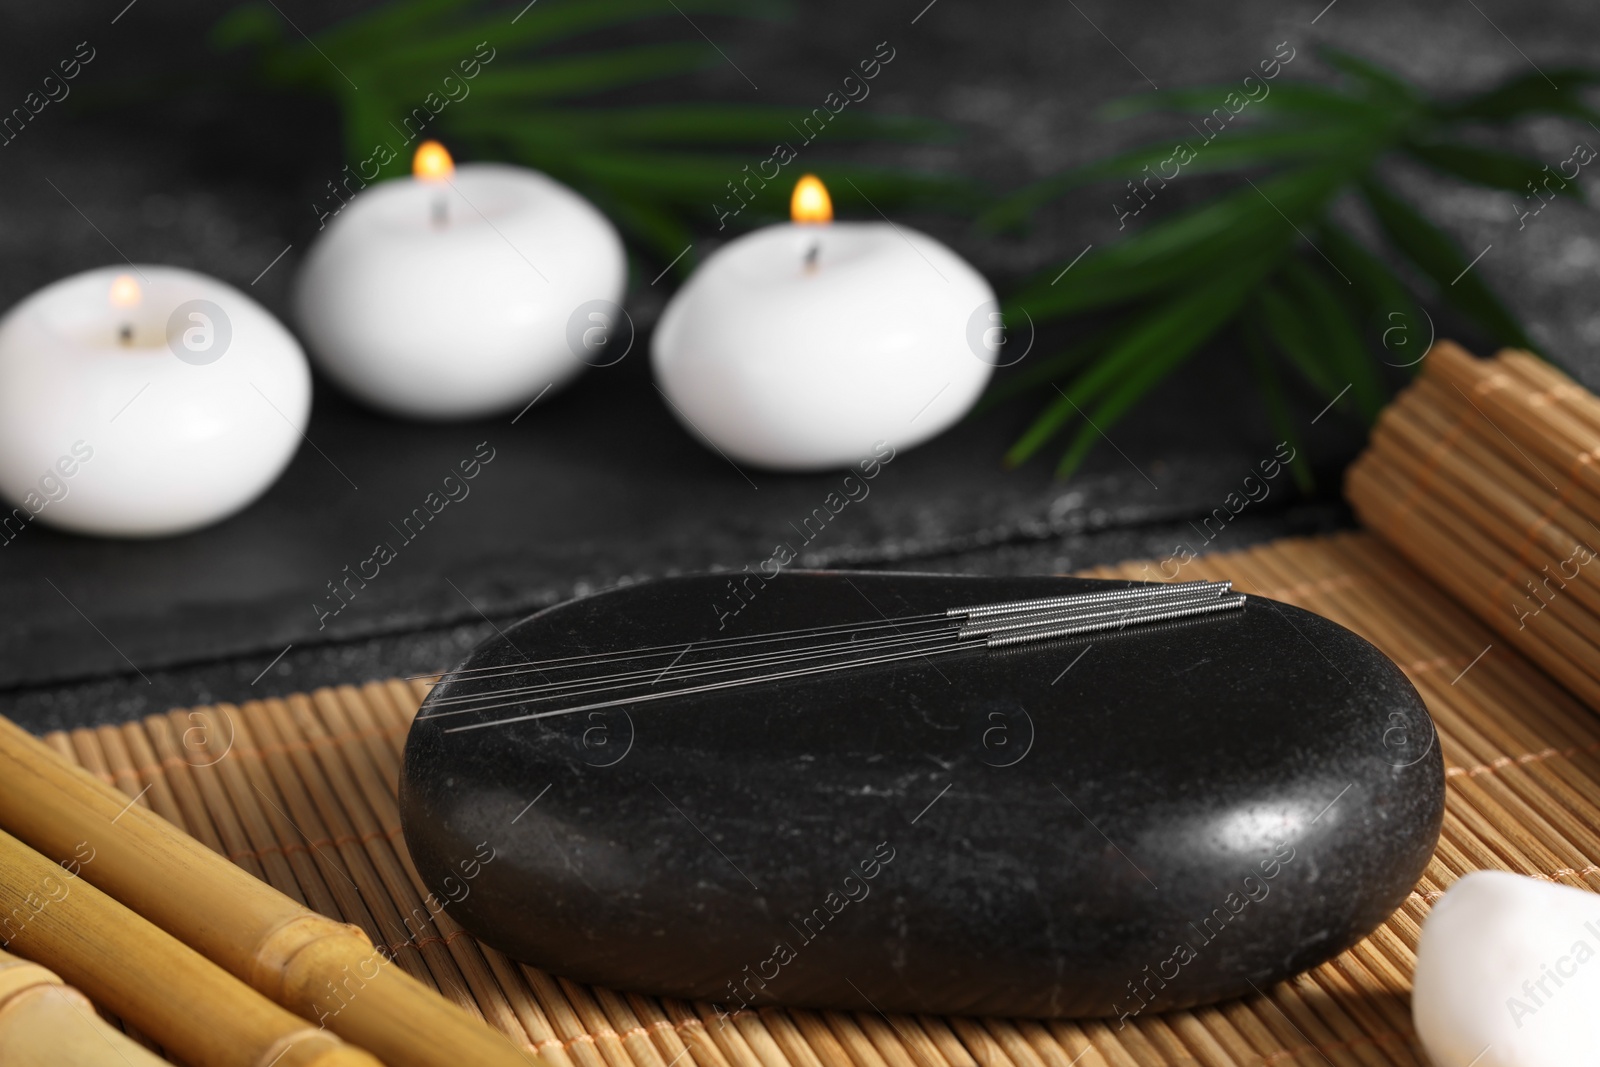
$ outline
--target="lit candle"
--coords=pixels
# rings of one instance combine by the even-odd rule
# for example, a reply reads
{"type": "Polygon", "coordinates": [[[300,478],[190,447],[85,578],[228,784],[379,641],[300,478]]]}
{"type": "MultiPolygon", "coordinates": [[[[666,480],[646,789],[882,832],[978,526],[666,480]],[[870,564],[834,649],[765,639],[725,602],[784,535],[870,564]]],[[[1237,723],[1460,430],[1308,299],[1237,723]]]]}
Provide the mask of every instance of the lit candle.
{"type": "Polygon", "coordinates": [[[684,425],[734,461],[778,469],[818,469],[851,464],[871,454],[879,441],[900,449],[925,441],[958,420],[979,396],[994,368],[1000,341],[990,323],[995,296],[983,277],[951,249],[923,233],[888,222],[834,223],[827,190],[809,174],[797,183],[790,206],[794,222],[764,228],[732,241],[706,260],[669,303],[654,334],[652,358],[657,381],[684,425]]]}
{"type": "Polygon", "coordinates": [[[540,173],[504,164],[453,164],[443,145],[426,141],[414,154],[413,177],[384,182],[351,198],[314,246],[296,283],[297,317],[313,358],[329,377],[363,401],[394,414],[422,419],[464,419],[519,408],[575,375],[585,365],[611,361],[592,329],[598,323],[602,332],[624,329],[620,305],[626,274],[625,249],[610,222],[576,192],[540,173]]]}
{"type": "Polygon", "coordinates": [[[301,442],[312,398],[309,369],[298,343],[273,316],[243,293],[213,278],[168,266],[93,270],[58,281],[27,298],[0,320],[0,491],[13,507],[0,518],[0,541],[12,541],[35,519],[71,531],[107,535],[159,537],[208,525],[247,506],[279,476],[301,442]]]}

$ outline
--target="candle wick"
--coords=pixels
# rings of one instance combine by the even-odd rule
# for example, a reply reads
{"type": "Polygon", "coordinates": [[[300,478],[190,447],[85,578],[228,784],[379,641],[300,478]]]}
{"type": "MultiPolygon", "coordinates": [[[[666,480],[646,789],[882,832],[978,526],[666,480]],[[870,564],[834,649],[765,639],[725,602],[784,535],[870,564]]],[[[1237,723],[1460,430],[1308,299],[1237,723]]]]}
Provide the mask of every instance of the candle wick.
{"type": "Polygon", "coordinates": [[[131,324],[125,323],[119,328],[119,341],[124,346],[131,346],[133,339],[133,329],[131,324]]]}
{"type": "Polygon", "coordinates": [[[806,253],[804,259],[804,264],[806,271],[811,272],[815,271],[817,267],[820,250],[820,241],[813,241],[806,253]]]}
{"type": "Polygon", "coordinates": [[[445,195],[442,191],[437,193],[432,203],[431,217],[433,225],[438,228],[442,228],[448,225],[448,205],[445,195]]]}

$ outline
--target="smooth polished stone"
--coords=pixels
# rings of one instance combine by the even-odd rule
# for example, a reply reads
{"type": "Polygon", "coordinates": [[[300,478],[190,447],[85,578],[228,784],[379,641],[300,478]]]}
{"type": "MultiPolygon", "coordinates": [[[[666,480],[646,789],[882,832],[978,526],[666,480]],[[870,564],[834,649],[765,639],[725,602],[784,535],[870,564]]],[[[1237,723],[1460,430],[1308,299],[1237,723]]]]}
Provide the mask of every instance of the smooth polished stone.
{"type": "MultiPolygon", "coordinates": [[[[1001,1015],[1126,1017],[1248,993],[1326,960],[1373,930],[1408,894],[1432,852],[1444,810],[1442,756],[1422,701],[1399,669],[1365,640],[1314,613],[1251,596],[1242,612],[995,651],[985,649],[457,732],[453,728],[552,707],[483,695],[501,708],[446,715],[449,699],[527,680],[452,678],[433,690],[408,738],[401,796],[404,833],[419,872],[453,917],[475,936],[516,958],[574,980],[716,1002],[1001,1015]]],[[[557,606],[526,619],[473,653],[464,668],[504,668],[560,657],[942,611],[945,607],[1119,587],[1086,580],[788,571],[769,581],[716,575],[649,582],[557,606]]]]}

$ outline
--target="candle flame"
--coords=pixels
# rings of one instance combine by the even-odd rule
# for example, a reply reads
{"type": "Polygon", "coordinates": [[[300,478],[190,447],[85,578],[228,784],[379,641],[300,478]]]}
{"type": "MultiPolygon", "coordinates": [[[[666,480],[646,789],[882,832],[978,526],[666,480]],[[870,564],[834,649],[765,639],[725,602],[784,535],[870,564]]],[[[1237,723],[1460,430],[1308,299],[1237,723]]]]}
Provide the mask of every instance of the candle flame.
{"type": "Polygon", "coordinates": [[[138,306],[142,300],[142,290],[138,282],[132,275],[124,273],[116,276],[110,285],[109,298],[112,307],[127,309],[138,306]]]}
{"type": "Polygon", "coordinates": [[[419,145],[414,155],[413,172],[416,178],[430,182],[446,182],[453,176],[455,169],[452,157],[446,148],[437,141],[429,140],[419,145]]]}
{"type": "Polygon", "coordinates": [[[791,216],[794,222],[806,224],[825,224],[833,219],[831,199],[825,185],[815,175],[805,174],[796,183],[791,199],[791,216]]]}

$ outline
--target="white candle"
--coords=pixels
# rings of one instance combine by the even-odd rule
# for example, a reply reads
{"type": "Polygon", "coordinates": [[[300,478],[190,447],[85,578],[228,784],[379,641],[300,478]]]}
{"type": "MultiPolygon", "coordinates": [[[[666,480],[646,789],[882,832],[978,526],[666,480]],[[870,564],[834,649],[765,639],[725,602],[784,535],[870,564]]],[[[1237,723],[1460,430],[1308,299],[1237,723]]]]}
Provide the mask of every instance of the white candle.
{"type": "Polygon", "coordinates": [[[574,191],[538,172],[504,164],[453,165],[442,147],[430,141],[418,148],[413,177],[384,182],[354,196],[314,245],[297,281],[296,314],[312,356],[327,375],[358,398],[393,414],[420,419],[465,419],[517,408],[575,375],[587,363],[604,363],[613,358],[584,348],[585,331],[595,323],[619,329],[626,262],[622,242],[607,219],[574,191]]]}
{"type": "Polygon", "coordinates": [[[707,259],[669,303],[655,332],[652,357],[656,377],[680,421],[732,460],[775,469],[806,470],[848,465],[870,455],[880,440],[900,450],[928,439],[958,420],[981,394],[996,362],[997,338],[989,327],[994,295],[983,276],[945,245],[913,229],[889,223],[828,223],[832,211],[821,183],[807,175],[797,186],[793,204],[797,217],[820,220],[771,226],[736,239],[707,259]]]}
{"type": "Polygon", "coordinates": [[[269,313],[243,293],[213,278],[182,269],[144,265],[88,271],[56,282],[22,301],[0,321],[0,491],[13,508],[0,518],[0,539],[10,542],[34,520],[77,532],[124,536],[165,536],[207,525],[247,506],[277,478],[300,444],[311,404],[310,372],[296,339],[269,313]]]}

